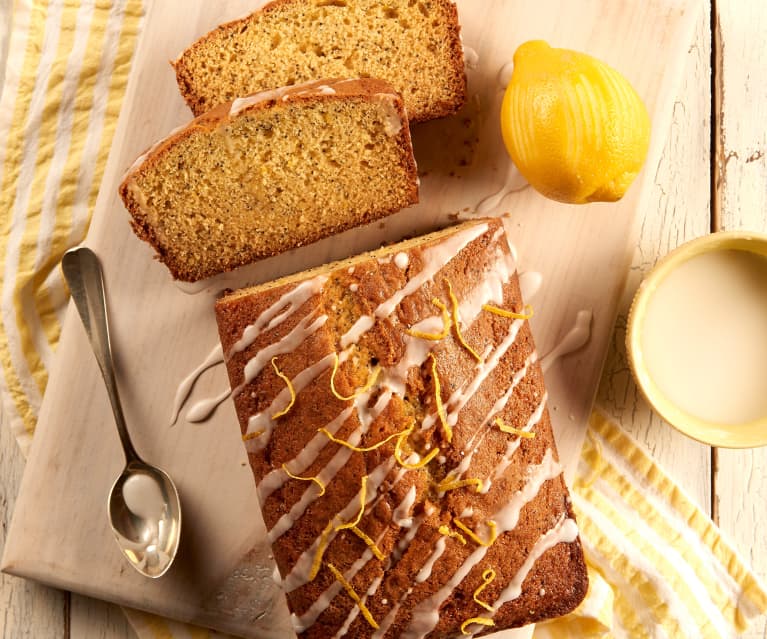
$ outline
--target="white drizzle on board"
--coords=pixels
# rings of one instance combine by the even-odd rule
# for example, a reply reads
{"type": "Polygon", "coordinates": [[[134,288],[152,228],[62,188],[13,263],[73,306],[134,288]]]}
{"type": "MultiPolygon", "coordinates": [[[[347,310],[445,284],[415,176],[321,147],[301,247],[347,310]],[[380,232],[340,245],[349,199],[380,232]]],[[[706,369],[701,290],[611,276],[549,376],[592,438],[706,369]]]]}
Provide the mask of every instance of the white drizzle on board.
{"type": "Polygon", "coordinates": [[[560,358],[577,350],[586,344],[590,338],[591,334],[591,326],[593,314],[591,310],[582,310],[577,313],[574,325],[553,349],[542,358],[541,365],[544,373],[560,358]]]}
{"type": "Polygon", "coordinates": [[[223,349],[219,342],[212,350],[202,363],[185,377],[179,384],[174,398],[171,418],[170,422],[173,426],[178,418],[180,411],[190,394],[194,385],[202,373],[213,366],[224,363],[223,349]]]}

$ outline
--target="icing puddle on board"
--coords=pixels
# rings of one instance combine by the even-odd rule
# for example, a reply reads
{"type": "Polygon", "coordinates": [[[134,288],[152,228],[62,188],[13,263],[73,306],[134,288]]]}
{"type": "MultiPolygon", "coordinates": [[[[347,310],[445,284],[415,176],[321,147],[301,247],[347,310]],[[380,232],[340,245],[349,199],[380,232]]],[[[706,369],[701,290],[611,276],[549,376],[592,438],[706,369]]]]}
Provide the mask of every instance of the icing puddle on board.
{"type": "Polygon", "coordinates": [[[641,348],[649,374],[663,394],[680,408],[694,416],[721,424],[742,424],[767,416],[767,257],[745,250],[721,250],[696,255],[678,266],[661,281],[649,299],[642,327],[641,348]]]}

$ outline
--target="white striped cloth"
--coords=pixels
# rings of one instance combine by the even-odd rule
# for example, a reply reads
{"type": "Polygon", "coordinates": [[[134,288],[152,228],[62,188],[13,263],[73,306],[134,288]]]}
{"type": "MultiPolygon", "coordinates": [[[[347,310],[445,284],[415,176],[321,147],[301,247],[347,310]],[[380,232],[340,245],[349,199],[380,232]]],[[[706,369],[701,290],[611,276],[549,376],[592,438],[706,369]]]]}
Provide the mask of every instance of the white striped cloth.
{"type": "MultiPolygon", "coordinates": [[[[84,238],[112,139],[143,14],[141,0],[14,0],[6,74],[0,97],[0,262],[4,266],[0,295],[0,393],[3,421],[11,428],[24,452],[30,444],[59,333],[67,296],[57,265],[64,251],[84,238]]],[[[688,498],[618,426],[597,413],[593,414],[572,492],[592,580],[586,600],[572,615],[536,626],[534,639],[564,639],[572,637],[722,638],[738,636],[755,616],[767,611],[767,592],[706,515],[688,498]]],[[[222,635],[141,613],[125,611],[141,639],[222,639],[222,635]]]]}

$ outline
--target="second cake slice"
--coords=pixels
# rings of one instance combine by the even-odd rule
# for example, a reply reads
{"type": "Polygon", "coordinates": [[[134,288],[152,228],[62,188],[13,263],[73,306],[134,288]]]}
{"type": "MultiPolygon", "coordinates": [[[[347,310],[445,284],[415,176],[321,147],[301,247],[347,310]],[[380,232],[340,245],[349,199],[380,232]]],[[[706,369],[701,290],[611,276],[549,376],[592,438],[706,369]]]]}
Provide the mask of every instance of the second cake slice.
{"type": "Polygon", "coordinates": [[[153,147],[133,164],[119,190],[138,236],[151,244],[176,279],[192,282],[276,254],[377,219],[417,202],[417,176],[407,120],[401,97],[385,82],[372,79],[313,82],[258,94],[223,105],[198,118],[153,147]]]}

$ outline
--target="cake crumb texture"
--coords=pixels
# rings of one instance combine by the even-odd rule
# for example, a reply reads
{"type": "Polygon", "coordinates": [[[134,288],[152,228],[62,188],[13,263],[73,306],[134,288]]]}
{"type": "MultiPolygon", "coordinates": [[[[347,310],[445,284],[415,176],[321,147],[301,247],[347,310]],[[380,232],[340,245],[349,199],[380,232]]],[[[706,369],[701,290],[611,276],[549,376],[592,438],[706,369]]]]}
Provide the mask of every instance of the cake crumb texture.
{"type": "Polygon", "coordinates": [[[326,77],[372,77],[387,80],[403,95],[409,119],[415,122],[441,117],[456,112],[466,100],[466,81],[456,5],[450,0],[275,0],[249,16],[222,25],[204,36],[185,51],[173,62],[180,91],[196,116],[221,103],[255,92],[326,77]]]}
{"type": "Polygon", "coordinates": [[[499,219],[474,221],[223,297],[216,303],[216,315],[243,439],[257,486],[261,509],[297,633],[307,639],[338,637],[418,639],[460,637],[463,630],[484,634],[569,613],[585,596],[588,580],[577,527],[558,459],[546,402],[547,394],[518,282],[514,257],[499,219]],[[514,312],[516,317],[503,316],[492,309],[514,312]],[[466,623],[480,617],[485,625],[466,623]]]}
{"type": "Polygon", "coordinates": [[[417,175],[404,108],[401,99],[386,82],[371,79],[350,81],[325,80],[255,95],[220,106],[160,142],[134,164],[119,189],[138,236],[150,243],[177,280],[194,281],[288,250],[384,216],[417,202],[417,175]]]}

